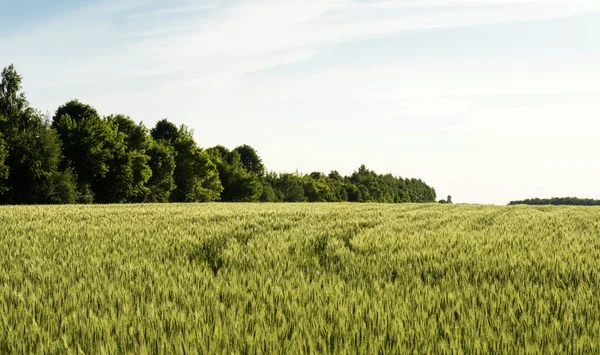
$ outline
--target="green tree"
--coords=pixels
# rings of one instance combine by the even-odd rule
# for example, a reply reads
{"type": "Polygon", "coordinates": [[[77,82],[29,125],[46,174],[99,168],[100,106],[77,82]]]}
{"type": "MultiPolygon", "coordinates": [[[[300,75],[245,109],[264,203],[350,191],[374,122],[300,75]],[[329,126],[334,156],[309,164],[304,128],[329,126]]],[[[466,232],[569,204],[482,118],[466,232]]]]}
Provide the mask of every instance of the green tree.
{"type": "Polygon", "coordinates": [[[33,125],[37,125],[39,122],[32,121],[30,118],[35,115],[35,110],[29,106],[29,103],[22,89],[22,77],[18,73],[12,64],[2,70],[0,84],[0,116],[4,116],[4,120],[0,121],[0,132],[3,132],[7,138],[13,134],[27,130],[33,125]]]}
{"type": "Polygon", "coordinates": [[[550,198],[542,198],[544,199],[536,198],[527,199],[520,201],[511,201],[508,205],[518,205],[522,204],[527,205],[554,205],[558,206],[560,205],[583,206],[600,206],[600,200],[592,199],[588,198],[566,197],[554,197],[550,198]]]}
{"type": "Polygon", "coordinates": [[[215,163],[219,172],[219,177],[224,189],[221,195],[222,200],[228,202],[254,202],[258,201],[262,193],[262,185],[259,176],[246,170],[242,162],[240,154],[236,151],[230,151],[226,148],[222,146],[217,146],[207,149],[207,152],[210,157],[211,161],[215,163]]]}
{"type": "Polygon", "coordinates": [[[435,189],[429,186],[419,179],[412,178],[405,180],[407,190],[410,200],[408,201],[415,203],[419,203],[436,202],[436,194],[435,189]]]}
{"type": "Polygon", "coordinates": [[[126,135],[118,130],[117,126],[111,121],[101,118],[93,107],[82,103],[76,100],[72,100],[59,108],[53,118],[52,127],[56,129],[63,143],[63,151],[66,159],[63,165],[73,169],[81,186],[89,186],[96,201],[102,203],[115,203],[126,202],[134,193],[134,174],[131,157],[127,152],[125,140],[126,135]]]}
{"type": "Polygon", "coordinates": [[[344,179],[338,171],[334,170],[333,170],[329,173],[328,178],[330,179],[338,181],[344,181],[344,179]]]}
{"type": "Polygon", "coordinates": [[[323,174],[319,172],[314,172],[310,174],[302,177],[304,193],[309,202],[333,202],[340,201],[339,191],[332,190],[330,180],[323,174]]]}
{"type": "Polygon", "coordinates": [[[79,185],[78,188],[78,203],[83,204],[92,204],[94,200],[94,193],[91,188],[89,184],[85,184],[83,185],[79,185]]]}
{"type": "Polygon", "coordinates": [[[284,202],[303,202],[307,201],[304,191],[302,180],[297,174],[291,174],[287,173],[279,175],[279,177],[275,185],[276,189],[280,191],[282,198],[280,199],[284,202]]]}
{"type": "MultiPolygon", "coordinates": [[[[0,203],[82,203],[153,202],[252,201],[277,202],[324,202],[341,201],[364,202],[435,202],[436,190],[419,179],[405,179],[388,174],[380,175],[362,166],[350,176],[345,177],[333,170],[328,176],[316,171],[308,175],[267,173],[261,158],[253,147],[244,144],[230,151],[220,145],[203,151],[194,141],[192,132],[184,125],[179,127],[165,119],[158,121],[152,130],[124,115],[113,115],[102,118],[92,106],[73,100],[59,107],[51,121],[30,106],[22,90],[22,78],[11,64],[1,72],[0,89],[0,203]]],[[[536,199],[523,201],[535,204],[597,204],[591,199],[553,198],[544,200],[536,199]]],[[[446,203],[452,203],[449,195],[446,203]]]]}
{"type": "Polygon", "coordinates": [[[193,134],[186,126],[182,125],[179,130],[178,137],[175,141],[174,146],[176,152],[175,161],[175,169],[174,173],[176,189],[172,195],[172,201],[179,202],[207,202],[220,200],[221,193],[223,189],[216,166],[210,159],[207,152],[198,147],[193,139],[193,134]]]}
{"type": "Polygon", "coordinates": [[[71,168],[68,168],[63,171],[57,171],[52,176],[52,189],[50,195],[50,202],[56,204],[74,204],[78,202],[80,198],[77,186],[75,174],[71,168]]]}
{"type": "Polygon", "coordinates": [[[354,184],[348,181],[345,185],[346,192],[348,199],[349,202],[363,202],[362,194],[360,189],[354,184]]]}
{"type": "Polygon", "coordinates": [[[62,203],[65,196],[59,189],[74,187],[58,183],[63,172],[59,171],[59,165],[62,159],[61,143],[56,132],[48,126],[47,122],[39,112],[30,107],[21,87],[22,79],[12,65],[3,70],[0,82],[0,117],[0,133],[4,134],[3,151],[3,166],[7,166],[9,173],[2,189],[6,191],[0,198],[5,203],[25,204],[42,203],[62,203]]]}
{"type": "Polygon", "coordinates": [[[112,115],[107,117],[107,120],[113,124],[119,132],[125,133],[125,142],[128,151],[137,151],[143,153],[148,149],[151,143],[149,132],[145,125],[141,122],[139,123],[134,122],[130,117],[121,114],[117,115],[112,115]]]}
{"type": "Polygon", "coordinates": [[[261,179],[262,191],[260,196],[259,199],[260,202],[281,202],[281,200],[280,196],[278,196],[276,189],[265,179],[261,179]]]}
{"type": "Polygon", "coordinates": [[[331,202],[345,202],[349,201],[348,189],[346,185],[350,183],[337,171],[334,170],[329,173],[325,179],[332,198],[331,202]]]}
{"type": "Polygon", "coordinates": [[[265,167],[261,159],[258,154],[254,148],[248,145],[243,145],[234,149],[234,152],[237,152],[240,156],[241,162],[243,166],[248,172],[253,173],[259,176],[263,176],[265,173],[265,167]]]}
{"type": "Polygon", "coordinates": [[[407,184],[405,179],[399,177],[398,179],[397,177],[397,185],[398,191],[397,198],[395,202],[398,203],[406,203],[410,202],[410,195],[408,189],[407,184]]]}
{"type": "Polygon", "coordinates": [[[95,109],[88,105],[85,105],[76,100],[73,100],[60,107],[53,118],[52,126],[58,133],[63,143],[63,150],[65,157],[64,165],[73,168],[81,185],[94,185],[95,180],[104,178],[109,169],[108,162],[113,156],[106,146],[106,138],[110,133],[98,115],[95,109]]]}
{"type": "Polygon", "coordinates": [[[112,115],[106,119],[115,126],[117,130],[125,135],[124,139],[126,150],[121,166],[126,172],[126,178],[131,187],[128,192],[128,200],[131,202],[145,202],[149,197],[151,191],[147,184],[152,174],[152,170],[149,164],[151,158],[147,153],[150,143],[151,138],[148,133],[148,129],[141,123],[137,124],[127,116],[123,115],[112,115]],[[131,170],[131,176],[128,175],[131,170]]]}
{"type": "Polygon", "coordinates": [[[134,189],[134,171],[132,159],[132,155],[127,152],[122,140],[118,138],[121,135],[117,135],[115,139],[108,142],[107,147],[111,153],[111,157],[107,162],[108,170],[104,177],[98,180],[95,185],[92,185],[96,198],[95,201],[101,203],[124,203],[132,201],[136,201],[134,189]]]}
{"type": "MultiPolygon", "coordinates": [[[[9,166],[5,165],[5,161],[8,155],[8,152],[4,141],[0,133],[0,202],[2,199],[2,195],[8,190],[8,186],[6,185],[6,181],[9,175],[9,166]]],[[[2,120],[2,117],[0,117],[0,120],[2,120]]]]}
{"type": "Polygon", "coordinates": [[[147,153],[150,157],[149,165],[151,169],[152,173],[147,185],[150,190],[148,201],[153,202],[169,202],[171,194],[176,187],[174,178],[175,164],[175,151],[172,145],[166,141],[153,141],[148,149],[147,153]]]}
{"type": "Polygon", "coordinates": [[[38,128],[19,132],[12,136],[8,142],[9,152],[6,162],[10,168],[10,173],[7,180],[7,184],[10,188],[8,195],[10,203],[27,204],[62,203],[71,201],[62,201],[61,194],[56,190],[66,185],[58,184],[59,177],[63,174],[59,169],[59,165],[62,159],[61,143],[55,131],[45,126],[39,126],[38,128]]]}
{"type": "Polygon", "coordinates": [[[367,169],[365,165],[360,165],[362,166],[350,176],[349,180],[360,190],[360,194],[362,198],[360,202],[378,202],[379,192],[378,179],[379,181],[378,175],[374,172],[368,169],[367,169]]]}
{"type": "Polygon", "coordinates": [[[260,202],[283,202],[284,197],[282,191],[278,187],[279,176],[274,172],[266,172],[264,176],[260,179],[263,186],[263,191],[260,198],[260,202]]]}
{"type": "Polygon", "coordinates": [[[153,139],[157,140],[163,140],[168,142],[173,145],[177,140],[180,136],[180,130],[177,126],[166,119],[162,119],[156,123],[155,127],[150,132],[153,139]]]}

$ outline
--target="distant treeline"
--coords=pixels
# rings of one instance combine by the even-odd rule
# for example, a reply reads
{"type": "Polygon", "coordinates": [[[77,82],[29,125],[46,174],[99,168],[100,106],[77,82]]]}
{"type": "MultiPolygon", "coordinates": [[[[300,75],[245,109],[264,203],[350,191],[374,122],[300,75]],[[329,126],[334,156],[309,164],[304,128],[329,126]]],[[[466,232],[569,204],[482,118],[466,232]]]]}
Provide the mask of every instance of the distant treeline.
{"type": "Polygon", "coordinates": [[[0,204],[129,203],[158,202],[200,202],[217,201],[240,202],[383,202],[390,203],[413,202],[435,202],[436,194],[434,189],[418,179],[403,179],[390,174],[380,175],[362,166],[350,176],[341,176],[336,170],[326,174],[315,172],[307,175],[268,172],[256,151],[248,145],[242,145],[232,150],[219,146],[203,149],[196,144],[191,130],[184,125],[177,126],[166,119],[159,121],[151,130],[124,115],[112,115],[103,117],[92,107],[73,99],[59,107],[53,116],[44,115],[30,106],[21,88],[22,79],[12,65],[2,70],[0,88],[0,204]]]}
{"type": "Polygon", "coordinates": [[[511,205],[562,205],[585,206],[600,206],[600,200],[590,199],[588,198],[584,199],[573,197],[554,197],[543,199],[537,198],[527,199],[520,201],[513,201],[508,204],[511,205]]]}

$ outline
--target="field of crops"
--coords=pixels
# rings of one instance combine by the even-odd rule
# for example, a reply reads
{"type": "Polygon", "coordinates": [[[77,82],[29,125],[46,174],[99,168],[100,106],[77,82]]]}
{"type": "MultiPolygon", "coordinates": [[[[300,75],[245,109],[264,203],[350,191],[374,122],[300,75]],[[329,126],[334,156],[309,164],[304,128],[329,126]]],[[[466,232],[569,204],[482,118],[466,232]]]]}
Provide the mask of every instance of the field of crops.
{"type": "Polygon", "coordinates": [[[458,353],[557,353],[600,353],[600,207],[496,207],[441,205],[278,204],[169,205],[0,207],[0,353],[220,353],[458,353]]]}

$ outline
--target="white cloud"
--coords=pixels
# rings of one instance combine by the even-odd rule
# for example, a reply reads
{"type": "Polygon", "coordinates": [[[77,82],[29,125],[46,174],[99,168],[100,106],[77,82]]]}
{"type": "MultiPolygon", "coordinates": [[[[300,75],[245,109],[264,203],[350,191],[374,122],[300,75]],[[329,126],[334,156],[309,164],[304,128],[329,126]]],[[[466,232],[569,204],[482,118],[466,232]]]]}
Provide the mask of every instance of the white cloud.
{"type": "Polygon", "coordinates": [[[158,7],[152,0],[130,1],[122,2],[106,1],[66,14],[60,18],[43,21],[29,31],[12,39],[0,39],[2,48],[17,48],[7,59],[33,67],[33,58],[43,56],[47,58],[43,69],[50,67],[45,82],[77,83],[87,80],[94,82],[119,78],[133,78],[146,75],[160,75],[175,72],[208,72],[225,77],[239,76],[270,66],[290,63],[290,57],[303,61],[306,57],[297,53],[314,53],[331,44],[356,40],[374,38],[415,30],[497,23],[569,16],[600,11],[600,2],[584,0],[561,1],[555,0],[522,1],[510,0],[411,0],[358,2],[347,0],[251,0],[234,2],[194,0],[158,7]],[[401,10],[420,7],[418,12],[401,10]]]}
{"type": "MultiPolygon", "coordinates": [[[[160,58],[166,53],[181,58],[205,58],[227,56],[251,56],[298,48],[317,48],[333,43],[384,36],[405,31],[530,20],[578,15],[600,10],[600,3],[588,1],[495,1],[457,0],[421,2],[409,1],[394,1],[359,3],[346,0],[300,0],[279,1],[244,1],[238,6],[226,9],[225,19],[219,18],[218,23],[205,18],[187,35],[151,39],[139,45],[139,49],[160,58]],[[417,13],[390,10],[404,9],[417,6],[426,9],[417,13]],[[376,11],[378,16],[369,15],[368,9],[376,11]]],[[[189,30],[190,24],[185,21],[177,25],[189,30]]]]}
{"type": "Polygon", "coordinates": [[[291,0],[181,1],[168,3],[150,0],[120,2],[108,0],[36,24],[9,38],[1,38],[0,64],[14,62],[24,75],[28,97],[36,107],[53,110],[60,104],[76,96],[96,106],[102,113],[123,112],[150,124],[165,116],[192,126],[201,145],[249,143],[256,146],[269,166],[278,171],[300,170],[304,171],[337,169],[347,174],[362,162],[379,171],[424,178],[438,188],[441,195],[452,193],[457,201],[506,202],[508,198],[523,198],[522,193],[543,194],[576,192],[561,185],[568,173],[551,175],[555,161],[582,175],[582,182],[592,193],[600,172],[585,159],[593,149],[594,138],[580,134],[600,130],[591,116],[599,114],[600,72],[595,64],[599,56],[586,58],[567,52],[561,62],[540,53],[534,56],[512,58],[508,55],[482,59],[475,56],[438,57],[431,53],[423,63],[420,58],[382,65],[372,58],[358,64],[343,60],[327,63],[318,71],[298,72],[294,75],[248,75],[273,67],[319,59],[319,54],[339,43],[393,36],[423,30],[559,18],[600,12],[600,2],[584,0],[391,0],[373,1],[327,0],[291,0]],[[541,176],[549,176],[545,187],[535,188],[541,176]],[[551,140],[564,142],[563,146],[547,144],[551,140]],[[520,176],[512,176],[510,171],[521,171],[520,176]]]}

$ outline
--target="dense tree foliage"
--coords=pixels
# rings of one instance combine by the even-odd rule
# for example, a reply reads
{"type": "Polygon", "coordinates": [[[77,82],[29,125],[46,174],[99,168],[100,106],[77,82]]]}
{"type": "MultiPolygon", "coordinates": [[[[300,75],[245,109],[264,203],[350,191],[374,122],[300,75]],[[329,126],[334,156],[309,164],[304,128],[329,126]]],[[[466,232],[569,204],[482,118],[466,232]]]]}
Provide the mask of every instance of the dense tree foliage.
{"type": "Polygon", "coordinates": [[[150,191],[148,199],[149,202],[169,202],[171,195],[176,186],[174,178],[175,164],[175,151],[172,145],[163,141],[152,141],[147,151],[148,156],[150,157],[149,164],[152,174],[148,181],[147,185],[150,191]]]}
{"type": "Polygon", "coordinates": [[[31,108],[21,88],[22,79],[12,65],[2,71],[0,83],[0,203],[22,204],[45,203],[70,203],[74,202],[73,192],[75,187],[72,171],[68,169],[60,169],[60,164],[63,157],[61,147],[61,142],[56,131],[49,126],[48,122],[41,113],[31,108]]]}
{"type": "Polygon", "coordinates": [[[232,150],[222,146],[201,149],[194,140],[192,131],[184,125],[178,126],[166,119],[161,120],[151,129],[121,114],[102,117],[94,107],[74,99],[59,107],[51,118],[43,115],[29,105],[21,86],[22,79],[12,65],[3,70],[0,85],[0,204],[191,202],[225,201],[232,202],[378,202],[392,203],[413,202],[435,202],[435,190],[420,180],[395,177],[390,174],[381,175],[362,166],[350,176],[343,176],[336,171],[328,173],[314,172],[309,174],[268,172],[256,150],[248,145],[241,145],[232,150]]]}
{"type": "Polygon", "coordinates": [[[246,169],[242,161],[241,156],[236,150],[230,151],[226,148],[222,146],[217,146],[212,148],[207,149],[210,159],[216,164],[221,182],[223,187],[223,191],[221,197],[223,201],[230,202],[247,202],[258,201],[262,191],[262,185],[260,181],[259,176],[246,169]]]}
{"type": "Polygon", "coordinates": [[[584,206],[600,206],[600,200],[591,199],[587,198],[565,197],[554,197],[552,198],[543,199],[537,198],[527,199],[519,201],[513,201],[508,204],[510,205],[561,205],[584,206]]]}
{"type": "Polygon", "coordinates": [[[127,116],[121,115],[108,116],[108,121],[114,125],[124,136],[126,149],[123,157],[124,161],[121,167],[128,173],[127,178],[125,181],[128,187],[127,191],[128,201],[145,202],[150,198],[151,191],[148,185],[148,181],[152,175],[152,170],[149,164],[151,158],[147,153],[151,143],[151,139],[148,133],[148,129],[141,123],[137,124],[127,116]]]}
{"type": "Polygon", "coordinates": [[[453,204],[452,199],[452,198],[450,195],[446,198],[448,199],[442,199],[438,202],[441,204],[453,204]]]}
{"type": "Polygon", "coordinates": [[[9,170],[8,166],[5,163],[6,158],[8,154],[5,144],[5,143],[1,136],[0,137],[0,197],[7,189],[7,188],[5,180],[8,178],[9,170]]]}
{"type": "Polygon", "coordinates": [[[238,153],[240,157],[241,162],[243,166],[247,171],[261,177],[265,172],[265,167],[261,159],[258,154],[254,148],[248,145],[243,145],[234,149],[234,152],[238,153]]]}

